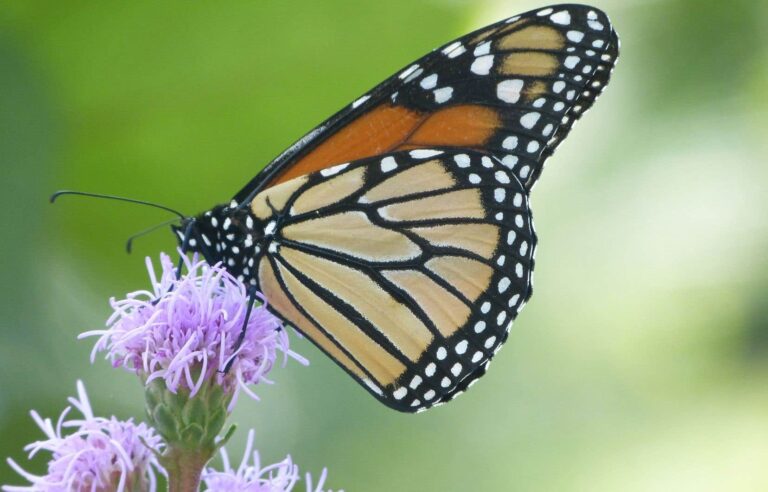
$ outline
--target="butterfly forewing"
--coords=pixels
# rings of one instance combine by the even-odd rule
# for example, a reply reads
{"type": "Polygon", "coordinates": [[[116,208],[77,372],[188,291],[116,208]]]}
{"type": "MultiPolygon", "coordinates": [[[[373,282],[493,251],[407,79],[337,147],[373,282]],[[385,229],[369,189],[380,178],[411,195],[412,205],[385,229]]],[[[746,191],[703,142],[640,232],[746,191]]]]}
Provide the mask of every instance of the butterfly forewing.
{"type": "Polygon", "coordinates": [[[400,150],[433,146],[471,148],[495,155],[530,190],[541,171],[543,162],[567,134],[575,120],[590,107],[607,82],[618,52],[618,39],[604,13],[591,7],[580,5],[560,5],[529,12],[473,32],[441,47],[406,67],[320,125],[276,159],[235,197],[237,202],[248,201],[259,191],[269,186],[343,162],[400,150]]]}
{"type": "Polygon", "coordinates": [[[298,178],[260,193],[251,205],[257,216],[260,203],[270,202],[277,226],[263,245],[264,253],[259,262],[259,286],[276,312],[315,342],[383,403],[403,411],[417,411],[448,399],[474,379],[506,338],[513,319],[529,296],[535,240],[525,189],[508,169],[492,157],[472,150],[440,149],[415,149],[364,159],[298,178]]]}

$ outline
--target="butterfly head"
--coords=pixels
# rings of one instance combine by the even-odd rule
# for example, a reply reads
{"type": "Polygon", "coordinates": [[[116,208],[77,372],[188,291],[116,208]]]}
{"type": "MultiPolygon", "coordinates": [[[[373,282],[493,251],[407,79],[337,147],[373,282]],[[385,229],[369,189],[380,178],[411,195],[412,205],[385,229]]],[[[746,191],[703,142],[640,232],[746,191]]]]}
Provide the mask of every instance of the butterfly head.
{"type": "Polygon", "coordinates": [[[254,271],[254,261],[260,250],[260,233],[263,228],[258,227],[257,220],[247,208],[238,207],[233,203],[229,205],[220,205],[195,217],[184,220],[180,226],[172,226],[180,245],[187,252],[200,253],[209,264],[221,263],[232,275],[247,283],[255,284],[254,271]],[[185,244],[185,236],[189,235],[185,244]]]}

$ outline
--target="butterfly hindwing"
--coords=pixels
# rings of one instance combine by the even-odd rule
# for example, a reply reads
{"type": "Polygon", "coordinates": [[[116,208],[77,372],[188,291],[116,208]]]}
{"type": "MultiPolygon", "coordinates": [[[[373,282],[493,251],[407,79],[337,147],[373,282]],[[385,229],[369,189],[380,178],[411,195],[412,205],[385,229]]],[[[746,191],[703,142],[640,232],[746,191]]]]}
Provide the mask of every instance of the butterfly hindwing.
{"type": "Polygon", "coordinates": [[[262,189],[339,163],[392,152],[422,147],[446,147],[471,148],[497,157],[530,190],[541,171],[544,161],[569,131],[573,122],[591,106],[606,84],[618,54],[618,39],[604,13],[592,7],[568,4],[549,7],[528,12],[473,32],[439,48],[406,67],[320,125],[277,158],[236,195],[236,202],[249,201],[262,189]]]}
{"type": "Polygon", "coordinates": [[[530,295],[535,239],[525,188],[504,165],[491,156],[473,150],[443,149],[402,151],[343,164],[289,181],[258,194],[251,206],[257,219],[273,225],[264,241],[258,267],[259,287],[268,298],[270,308],[310,338],[382,402],[401,411],[418,411],[449,399],[478,376],[506,338],[512,322],[530,295]]]}

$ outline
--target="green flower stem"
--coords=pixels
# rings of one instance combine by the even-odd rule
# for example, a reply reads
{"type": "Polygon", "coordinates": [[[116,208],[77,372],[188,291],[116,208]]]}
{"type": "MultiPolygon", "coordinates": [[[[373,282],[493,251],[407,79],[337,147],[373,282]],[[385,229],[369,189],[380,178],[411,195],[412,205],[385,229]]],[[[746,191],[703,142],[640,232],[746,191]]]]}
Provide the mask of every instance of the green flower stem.
{"type": "Polygon", "coordinates": [[[147,383],[145,391],[146,412],[150,423],[162,437],[166,444],[165,451],[157,458],[168,473],[169,488],[170,492],[193,492],[198,490],[202,471],[206,464],[231,435],[234,429],[230,429],[223,439],[218,439],[228,415],[227,408],[233,396],[213,380],[206,381],[195,395],[191,396],[188,389],[180,389],[174,393],[166,387],[164,380],[159,378],[147,383]]]}
{"type": "Polygon", "coordinates": [[[165,468],[168,473],[169,492],[195,492],[199,490],[201,473],[206,463],[212,458],[213,454],[210,450],[203,450],[199,451],[174,448],[169,450],[162,456],[161,463],[165,468]]]}

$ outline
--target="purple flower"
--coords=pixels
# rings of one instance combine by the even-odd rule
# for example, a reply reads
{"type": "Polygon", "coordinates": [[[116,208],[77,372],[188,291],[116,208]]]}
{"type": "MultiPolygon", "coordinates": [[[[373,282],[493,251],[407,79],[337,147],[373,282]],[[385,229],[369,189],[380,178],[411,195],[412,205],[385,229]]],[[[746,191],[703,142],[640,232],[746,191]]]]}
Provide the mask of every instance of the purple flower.
{"type": "MultiPolygon", "coordinates": [[[[206,487],[205,491],[216,492],[290,492],[300,480],[298,466],[293,463],[289,455],[283,461],[262,467],[258,451],[253,450],[254,430],[249,430],[244,456],[237,470],[232,469],[226,449],[222,448],[221,452],[224,470],[220,472],[210,468],[205,469],[202,475],[202,482],[206,487]],[[251,458],[253,463],[248,463],[251,458]]],[[[327,474],[325,468],[319,477],[317,485],[313,486],[310,474],[306,473],[306,492],[322,492],[327,474]]]]}
{"type": "Polygon", "coordinates": [[[30,444],[25,447],[30,459],[41,451],[49,451],[51,455],[46,475],[36,476],[26,471],[11,459],[7,460],[10,466],[31,484],[27,486],[2,486],[5,492],[32,491],[93,491],[156,490],[156,470],[165,475],[150,447],[157,450],[161,447],[161,440],[153,430],[144,424],[134,424],[132,420],[120,421],[112,417],[108,419],[94,416],[82,382],[77,381],[78,398],[68,398],[71,405],[64,410],[55,424],[48,418],[43,419],[35,410],[31,412],[32,417],[45,434],[47,438],[30,444]],[[73,405],[84,417],[79,419],[66,419],[73,405]],[[72,429],[71,433],[64,435],[64,429],[72,429]]]}
{"type": "Polygon", "coordinates": [[[188,273],[177,280],[174,266],[169,256],[162,254],[161,261],[162,272],[158,281],[150,258],[146,262],[152,284],[152,291],[137,291],[120,300],[110,299],[114,312],[107,322],[107,329],[83,333],[80,337],[100,335],[92,354],[92,361],[98,351],[105,351],[115,367],[121,366],[139,374],[147,384],[158,378],[163,380],[168,390],[175,394],[180,388],[188,390],[191,398],[210,380],[223,387],[227,394],[236,395],[240,388],[253,398],[257,397],[247,386],[267,380],[266,375],[274,365],[279,350],[286,360],[289,355],[304,363],[304,359],[290,351],[288,337],[277,318],[268,312],[263,305],[253,307],[242,344],[238,349],[237,342],[243,327],[248,301],[246,287],[219,265],[209,266],[203,261],[185,259],[188,273]],[[231,360],[230,370],[225,373],[225,369],[231,360]]]}

